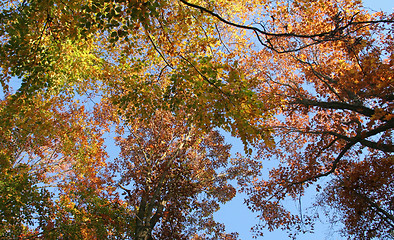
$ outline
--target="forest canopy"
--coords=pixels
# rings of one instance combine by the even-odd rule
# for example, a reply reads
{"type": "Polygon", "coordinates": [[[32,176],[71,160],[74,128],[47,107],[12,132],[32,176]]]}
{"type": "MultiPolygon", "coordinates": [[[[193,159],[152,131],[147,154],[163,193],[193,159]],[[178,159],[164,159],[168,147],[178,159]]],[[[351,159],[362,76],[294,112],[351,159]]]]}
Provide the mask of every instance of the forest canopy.
{"type": "Polygon", "coordinates": [[[239,193],[246,194],[245,205],[259,217],[252,231],[256,237],[262,236],[265,230],[283,229],[295,238],[300,234],[313,231],[314,224],[322,216],[289,209],[285,203],[289,200],[297,201],[311,188],[318,195],[314,207],[324,209],[332,224],[342,223],[341,235],[349,239],[384,239],[394,236],[394,167],[392,135],[394,124],[393,13],[372,12],[364,8],[360,0],[231,1],[220,0],[1,0],[0,6],[0,82],[3,92],[0,103],[0,239],[238,239],[238,234],[226,232],[225,225],[215,220],[213,214],[239,193]],[[245,151],[233,157],[230,153],[231,147],[222,135],[226,132],[242,141],[245,151]],[[266,177],[262,170],[267,160],[277,163],[266,177]]]}

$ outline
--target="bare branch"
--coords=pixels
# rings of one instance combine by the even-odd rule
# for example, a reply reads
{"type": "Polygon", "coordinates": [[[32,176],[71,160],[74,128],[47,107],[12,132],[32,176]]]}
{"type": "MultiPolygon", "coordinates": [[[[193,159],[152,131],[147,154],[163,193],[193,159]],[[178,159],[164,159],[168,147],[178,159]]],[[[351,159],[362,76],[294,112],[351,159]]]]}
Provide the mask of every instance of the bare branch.
{"type": "Polygon", "coordinates": [[[329,39],[333,37],[337,32],[341,32],[345,29],[352,25],[376,24],[379,23],[393,23],[394,21],[390,19],[386,19],[371,21],[361,21],[357,22],[353,21],[357,13],[353,15],[347,24],[341,27],[338,26],[334,29],[330,31],[313,34],[308,34],[286,33],[276,33],[270,32],[251,26],[244,25],[232,22],[225,19],[218,14],[204,7],[188,2],[184,0],[178,0],[181,2],[190,7],[198,9],[203,12],[205,12],[211,15],[216,18],[220,21],[226,24],[239,28],[253,31],[261,34],[266,36],[281,37],[311,38],[309,39],[318,38],[325,38],[329,39]]]}

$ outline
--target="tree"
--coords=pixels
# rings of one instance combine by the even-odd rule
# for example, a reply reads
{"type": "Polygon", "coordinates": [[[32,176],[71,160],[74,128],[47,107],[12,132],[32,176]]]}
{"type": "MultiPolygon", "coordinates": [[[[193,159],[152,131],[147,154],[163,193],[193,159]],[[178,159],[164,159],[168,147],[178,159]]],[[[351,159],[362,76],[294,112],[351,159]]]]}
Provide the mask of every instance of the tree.
{"type": "Polygon", "coordinates": [[[223,138],[216,130],[203,135],[197,131],[195,127],[188,125],[186,119],[176,119],[170,112],[159,111],[147,122],[137,119],[128,125],[126,138],[119,137],[117,141],[121,148],[120,158],[115,161],[113,170],[120,175],[119,186],[124,192],[128,206],[133,214],[134,239],[189,239],[201,236],[205,239],[236,239],[236,234],[227,234],[223,232],[224,226],[214,221],[213,215],[219,208],[219,203],[224,203],[235,197],[236,189],[227,182],[233,175],[227,173],[230,155],[229,151],[231,146],[225,143],[223,138]]]}
{"type": "MultiPolygon", "coordinates": [[[[213,27],[205,28],[204,22],[209,23],[208,19],[197,19],[203,14],[193,11],[197,24],[192,28],[201,36],[187,43],[193,46],[185,48],[187,27],[186,21],[163,43],[163,38],[168,38],[168,30],[187,14],[179,4],[172,5],[164,1],[158,3],[98,1],[94,3],[81,1],[1,1],[1,43],[0,52],[2,76],[1,83],[6,96],[1,109],[3,117],[2,129],[2,166],[5,170],[16,169],[26,162],[29,176],[39,173],[39,179],[30,185],[32,189],[42,188],[56,192],[56,201],[51,202],[52,197],[45,195],[45,199],[51,203],[51,210],[42,222],[41,214],[26,217],[20,224],[27,229],[24,233],[8,228],[5,233],[12,238],[28,237],[62,238],[122,238],[130,236],[129,232],[138,232],[141,228],[129,226],[124,227],[129,218],[127,205],[113,194],[110,177],[100,172],[106,165],[102,134],[127,114],[128,121],[137,116],[152,117],[157,109],[170,109],[175,116],[180,108],[185,108],[202,130],[210,133],[214,126],[225,125],[233,131],[241,130],[246,142],[256,138],[247,131],[254,131],[239,113],[246,110],[243,101],[232,102],[237,108],[228,108],[229,98],[222,99],[230,89],[225,92],[215,85],[221,68],[223,76],[231,72],[235,79],[239,73],[229,64],[211,63],[212,54],[205,54],[207,46],[218,41],[211,37],[205,37],[207,30],[212,31],[213,27]],[[104,104],[108,101],[116,103],[111,111],[121,113],[113,118],[99,116],[94,112],[85,110],[86,102],[80,102],[81,95],[91,100],[96,97],[104,104]],[[8,87],[16,76],[22,80],[22,85],[14,95],[8,87]],[[184,55],[179,52],[196,48],[197,52],[184,55]],[[174,56],[173,47],[178,55],[169,63],[168,56],[174,56]],[[174,66],[178,63],[184,75],[180,75],[174,66]],[[127,48],[130,43],[141,45],[135,48],[127,48]],[[157,30],[153,24],[166,23],[157,30]],[[131,111],[126,111],[131,103],[136,108],[131,111]],[[141,79],[138,74],[143,71],[146,76],[141,79]],[[195,66],[199,63],[205,64],[200,69],[195,66]],[[145,56],[151,61],[140,61],[145,56]],[[136,55],[140,55],[141,59],[132,59],[136,55]],[[179,102],[189,98],[187,104],[179,102]],[[160,81],[152,82],[158,75],[160,81]],[[187,75],[189,81],[181,80],[187,75]],[[156,70],[162,66],[161,74],[156,70]],[[168,18],[174,12],[174,19],[168,18]],[[155,39],[154,33],[162,39],[155,39]],[[163,68],[172,68],[165,72],[163,68]],[[199,74],[197,79],[192,74],[199,74]]],[[[208,203],[200,203],[201,208],[193,209],[195,217],[209,228],[208,234],[224,237],[223,226],[204,215],[219,206],[210,199],[208,203]]],[[[229,200],[232,194],[223,177],[209,180],[218,185],[223,184],[218,191],[219,186],[212,186],[209,192],[222,202],[229,200]],[[220,193],[230,196],[216,196],[220,193]]],[[[248,101],[248,84],[245,80],[239,87],[238,95],[248,101]]],[[[40,204],[40,198],[24,201],[33,207],[40,204]]],[[[172,235],[183,234],[181,230],[186,223],[182,223],[172,235]]],[[[212,133],[210,137],[221,143],[221,138],[212,133]]],[[[173,215],[165,219],[182,219],[185,217],[173,215]]],[[[190,224],[196,234],[204,231],[190,224]]],[[[6,223],[15,216],[8,215],[4,219],[6,223]]],[[[207,143],[202,143],[194,143],[193,148],[207,143]]],[[[169,229],[163,221],[161,229],[169,229]]],[[[179,187],[179,183],[175,182],[173,187],[179,187]]],[[[23,192],[15,192],[15,197],[23,192]]],[[[7,182],[3,183],[7,190],[7,182]]]]}
{"type": "Polygon", "coordinates": [[[1,83],[6,90],[11,76],[22,77],[22,85],[19,90],[29,95],[37,91],[46,91],[50,94],[57,94],[63,92],[84,94],[88,90],[101,91],[104,87],[100,84],[104,83],[114,102],[123,107],[133,103],[136,111],[130,112],[129,118],[152,114],[156,108],[166,109],[169,101],[172,108],[187,106],[188,111],[195,116],[193,121],[203,128],[222,127],[238,136],[247,144],[251,143],[265,137],[267,132],[255,123],[266,115],[262,104],[254,98],[251,89],[255,83],[247,80],[237,70],[236,63],[222,54],[220,43],[220,29],[215,20],[195,9],[187,8],[178,1],[119,1],[101,0],[93,3],[89,1],[13,1],[3,4],[2,44],[1,49],[3,75],[1,83]]]}
{"type": "MultiPolygon", "coordinates": [[[[21,95],[11,95],[2,100],[0,110],[1,122],[0,159],[2,178],[0,182],[0,189],[3,203],[0,211],[2,227],[0,234],[2,238],[18,239],[23,237],[44,236],[49,239],[55,239],[67,233],[65,217],[76,212],[71,200],[73,195],[83,190],[83,195],[74,198],[102,196],[106,178],[100,174],[106,155],[103,149],[100,130],[82,106],[78,106],[70,97],[71,103],[61,96],[56,96],[46,99],[40,93],[28,98],[21,95]]],[[[72,236],[77,236],[77,232],[73,232],[72,236]]]]}
{"type": "Polygon", "coordinates": [[[28,226],[33,224],[36,220],[41,226],[45,224],[53,210],[52,208],[51,195],[47,190],[38,188],[34,185],[40,180],[35,177],[30,175],[28,171],[28,166],[24,165],[20,165],[13,169],[2,169],[1,173],[2,179],[0,183],[0,195],[2,196],[0,202],[0,219],[2,220],[0,223],[0,236],[5,239],[15,239],[17,235],[19,237],[32,235],[35,233],[28,226]],[[39,215],[39,219],[37,219],[37,215],[39,215]]]}
{"type": "MultiPolygon", "coordinates": [[[[244,72],[259,78],[260,82],[257,92],[262,96],[274,96],[270,102],[278,117],[269,120],[265,123],[272,128],[276,147],[265,144],[260,144],[258,154],[263,159],[280,159],[280,166],[270,171],[269,179],[256,182],[247,191],[250,197],[247,203],[252,210],[261,212],[260,218],[265,221],[269,229],[280,228],[289,229],[296,224],[298,232],[311,224],[314,216],[308,216],[301,212],[295,214],[283,207],[282,202],[289,196],[296,200],[303,195],[307,187],[314,184],[318,191],[321,187],[318,181],[325,176],[331,178],[317,204],[322,206],[327,205],[337,209],[341,214],[345,236],[357,239],[368,239],[387,236],[394,226],[392,202],[393,188],[393,157],[392,132],[393,126],[393,45],[392,32],[393,16],[386,16],[381,12],[371,15],[363,10],[360,2],[347,1],[281,2],[277,1],[273,7],[266,2],[266,7],[253,13],[260,17],[254,26],[244,25],[229,21],[219,14],[203,6],[181,1],[189,6],[199,9],[227,24],[241,29],[253,31],[262,48],[251,52],[242,59],[244,72]]],[[[261,233],[259,226],[255,230],[261,233]]]]}

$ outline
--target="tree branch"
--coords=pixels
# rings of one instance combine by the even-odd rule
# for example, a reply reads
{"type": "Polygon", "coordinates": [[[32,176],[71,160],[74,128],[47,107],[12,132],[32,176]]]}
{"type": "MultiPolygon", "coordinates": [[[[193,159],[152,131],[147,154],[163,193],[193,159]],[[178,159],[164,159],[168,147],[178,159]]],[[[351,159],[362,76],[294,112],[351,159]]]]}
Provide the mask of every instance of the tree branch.
{"type": "Polygon", "coordinates": [[[348,23],[341,27],[337,26],[333,30],[325,32],[314,34],[307,34],[285,33],[278,33],[268,32],[255,27],[251,26],[244,25],[232,22],[225,19],[218,14],[204,7],[188,2],[184,0],[178,0],[187,6],[198,9],[203,12],[205,12],[211,15],[216,18],[220,21],[231,26],[256,32],[266,36],[281,37],[286,37],[307,38],[311,38],[311,39],[320,37],[324,38],[331,37],[334,33],[341,32],[347,28],[351,25],[366,24],[389,23],[393,23],[394,20],[388,19],[379,20],[371,21],[361,21],[357,22],[353,21],[356,14],[352,16],[348,23]]]}
{"type": "Polygon", "coordinates": [[[363,199],[373,208],[378,212],[382,214],[393,223],[389,224],[394,227],[394,216],[388,212],[386,211],[377,204],[371,199],[364,194],[361,193],[353,189],[349,189],[357,195],[361,197],[363,199]]]}
{"type": "Polygon", "coordinates": [[[331,167],[330,170],[327,171],[323,173],[318,174],[314,176],[309,177],[301,181],[293,182],[290,183],[289,186],[290,187],[294,185],[297,185],[302,184],[307,182],[316,180],[322,177],[328,176],[329,175],[335,172],[336,169],[339,162],[346,153],[351,147],[357,143],[355,142],[351,142],[347,144],[346,144],[339,154],[333,162],[331,167]]]}
{"type": "MultiPolygon", "coordinates": [[[[299,98],[289,104],[300,104],[307,107],[312,106],[319,107],[327,109],[334,109],[349,110],[354,111],[361,114],[365,116],[371,117],[375,114],[375,110],[372,109],[364,106],[353,105],[348,103],[342,102],[332,101],[334,102],[325,102],[307,99],[299,99],[299,98]]],[[[381,120],[384,121],[384,119],[381,120]]]]}
{"type": "Polygon", "coordinates": [[[368,147],[386,152],[394,152],[394,145],[390,144],[386,144],[374,142],[366,139],[367,138],[393,128],[393,120],[388,123],[380,126],[374,129],[367,132],[366,131],[362,132],[356,136],[352,137],[349,137],[333,131],[312,131],[304,129],[291,129],[287,127],[282,127],[278,126],[275,128],[284,128],[289,130],[289,132],[296,132],[306,134],[310,134],[331,135],[340,139],[344,140],[348,142],[356,141],[367,147],[368,147]]]}
{"type": "MultiPolygon", "coordinates": [[[[356,136],[351,138],[337,134],[329,133],[335,136],[342,137],[344,137],[342,138],[348,141],[348,142],[333,162],[331,168],[327,171],[307,178],[301,181],[289,183],[289,187],[295,185],[302,184],[306,182],[313,181],[319,178],[327,176],[333,173],[336,169],[339,162],[346,153],[349,150],[357,143],[367,142],[371,144],[372,146],[376,144],[365,139],[392,128],[394,127],[394,120],[390,120],[385,124],[378,127],[367,132],[362,132],[356,136]]],[[[382,145],[378,149],[382,148],[382,146],[384,147],[383,150],[385,152],[390,152],[394,151],[393,145],[390,145],[386,144],[386,145],[382,145]]]]}

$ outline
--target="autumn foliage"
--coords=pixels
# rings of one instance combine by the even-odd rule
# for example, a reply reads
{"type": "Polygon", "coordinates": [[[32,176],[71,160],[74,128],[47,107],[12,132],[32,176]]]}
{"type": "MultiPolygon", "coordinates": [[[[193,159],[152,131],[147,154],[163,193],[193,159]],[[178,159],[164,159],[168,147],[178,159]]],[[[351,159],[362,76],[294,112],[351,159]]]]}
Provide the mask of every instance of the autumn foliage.
{"type": "Polygon", "coordinates": [[[339,221],[343,224],[342,234],[349,239],[389,238],[394,228],[394,167],[392,133],[394,124],[393,97],[393,14],[367,11],[358,0],[277,1],[143,0],[24,0],[0,1],[0,82],[3,92],[0,103],[0,239],[237,239],[238,233],[227,233],[224,225],[214,220],[213,213],[236,195],[237,191],[247,194],[246,205],[260,216],[253,230],[257,238],[266,230],[284,229],[293,237],[313,230],[314,222],[325,213],[333,225],[339,221]],[[291,210],[284,204],[290,200],[301,202],[305,192],[315,188],[317,196],[314,206],[319,214],[291,210]],[[230,156],[231,145],[225,142],[222,132],[227,132],[244,142],[244,155],[230,156]],[[265,173],[262,167],[268,161],[277,162],[276,167],[265,173]]]}
{"type": "Polygon", "coordinates": [[[127,204],[135,216],[135,227],[134,234],[136,239],[148,239],[154,237],[160,239],[184,239],[188,236],[199,235],[207,239],[212,235],[212,239],[230,239],[230,235],[226,238],[222,226],[215,223],[212,213],[219,209],[219,203],[224,203],[232,199],[236,192],[235,188],[226,182],[234,175],[226,173],[230,160],[230,145],[224,143],[223,138],[216,130],[201,136],[193,126],[188,125],[186,119],[178,120],[168,112],[158,111],[147,124],[140,120],[135,120],[125,130],[128,136],[117,140],[121,148],[120,158],[115,160],[113,169],[120,174],[119,186],[125,191],[127,204]]]}

